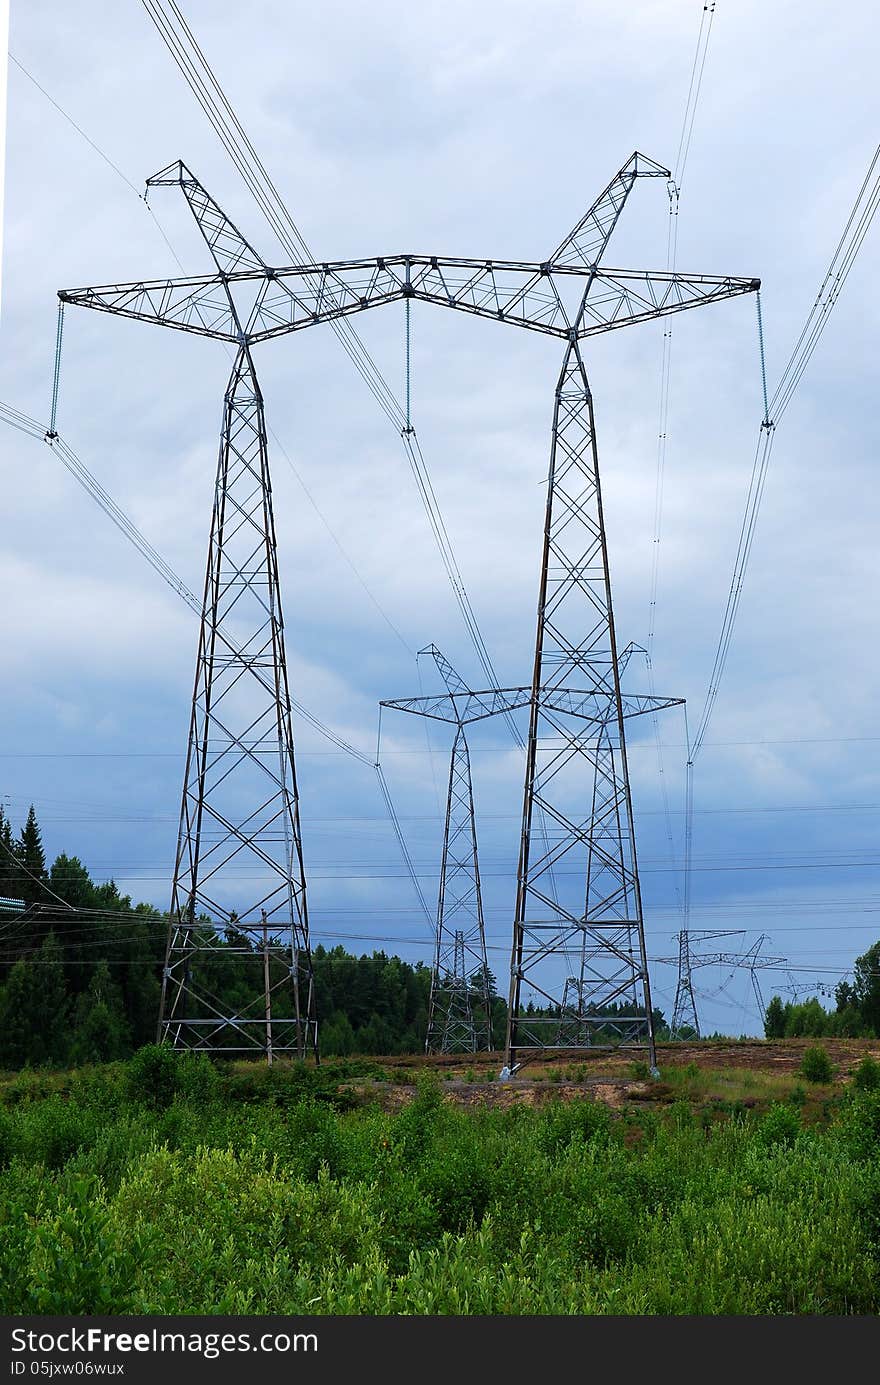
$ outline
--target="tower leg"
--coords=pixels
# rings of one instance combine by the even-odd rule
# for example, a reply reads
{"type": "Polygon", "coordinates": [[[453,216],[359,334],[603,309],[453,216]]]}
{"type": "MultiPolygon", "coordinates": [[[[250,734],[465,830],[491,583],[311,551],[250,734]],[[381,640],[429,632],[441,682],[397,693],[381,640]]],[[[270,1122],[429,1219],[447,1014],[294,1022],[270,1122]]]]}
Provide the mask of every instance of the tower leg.
{"type": "Polygon", "coordinates": [[[530,1050],[633,1044],[646,1047],[652,1068],[657,1062],[626,750],[620,680],[591,393],[578,344],[568,346],[556,390],[542,560],[511,969],[505,1063],[512,1072],[530,1050]],[[595,693],[601,708],[594,722],[585,723],[549,705],[547,694],[581,688],[595,693]],[[567,1026],[559,1021],[571,1002],[573,978],[577,997],[577,1025],[567,1026]]]}
{"type": "Polygon", "coordinates": [[[248,348],[242,346],[233,365],[225,399],[181,811],[159,1025],[159,1039],[180,1048],[262,1057],[317,1055],[317,1031],[289,693],[263,401],[248,348]]]}

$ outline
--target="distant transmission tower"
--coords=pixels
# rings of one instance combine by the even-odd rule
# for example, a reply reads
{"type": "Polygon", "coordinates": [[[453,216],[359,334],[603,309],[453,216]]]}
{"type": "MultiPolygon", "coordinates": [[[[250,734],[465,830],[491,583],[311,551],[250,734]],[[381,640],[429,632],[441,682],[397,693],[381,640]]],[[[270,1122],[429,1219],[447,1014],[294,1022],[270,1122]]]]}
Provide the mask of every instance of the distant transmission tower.
{"type": "MultiPolygon", "coordinates": [[[[471,694],[450,663],[433,644],[418,652],[432,656],[448,689],[448,698],[427,700],[431,710],[422,714],[436,716],[441,705],[456,728],[451,753],[440,875],[435,942],[425,1048],[427,1052],[454,1052],[492,1049],[492,1003],[486,947],[470,756],[465,727],[470,719],[481,719],[487,714],[480,703],[476,718],[468,716],[471,694]]],[[[405,710],[421,710],[407,703],[405,710]]]]}
{"type": "Polygon", "coordinates": [[[533,262],[406,254],[276,268],[267,266],[180,162],[149,182],[180,185],[218,267],[214,275],[71,290],[59,295],[65,301],[233,343],[238,353],[228,389],[175,888],[161,1032],[187,1046],[265,1048],[265,1013],[229,1014],[197,974],[211,950],[198,915],[232,916],[220,883],[225,866],[239,853],[265,867],[268,881],[236,921],[246,949],[261,937],[258,909],[289,929],[291,978],[298,998],[289,1048],[302,1053],[314,1042],[312,985],[262,402],[250,353],[255,343],[398,301],[417,300],[558,338],[566,345],[556,393],[540,584],[511,970],[506,1062],[513,1068],[526,1050],[557,1047],[554,1031],[571,956],[586,956],[587,1036],[646,1045],[654,1062],[654,1037],[623,725],[624,720],[590,389],[580,349],[587,337],[758,290],[758,279],[605,268],[599,262],[637,178],[670,178],[668,170],[635,152],[549,259],[533,262]],[[247,685],[267,698],[257,713],[241,711],[239,695],[247,685]],[[241,768],[247,792],[233,800],[228,785],[241,768]],[[238,618],[245,597],[257,606],[250,622],[238,618]],[[224,555],[233,542],[241,551],[231,563],[224,555]],[[524,982],[537,1003],[523,1003],[524,982]],[[223,689],[222,718],[214,715],[223,689]]]}
{"type": "MultiPolygon", "coordinates": [[[[783,970],[787,964],[785,957],[760,955],[767,936],[762,934],[744,953],[723,952],[705,953],[690,953],[690,943],[730,936],[741,936],[743,930],[707,931],[698,932],[683,930],[679,934],[679,978],[671,1028],[672,1038],[682,1037],[682,1029],[689,1025],[699,1039],[700,1033],[691,973],[694,968],[705,966],[730,967],[731,971],[748,970],[759,1017],[763,1018],[766,1008],[758,976],[759,970],[783,970]],[[681,970],[683,957],[687,959],[687,972],[681,970]]],[[[673,964],[675,958],[657,958],[658,963],[673,964]]]]}
{"type": "Polygon", "coordinates": [[[433,1043],[428,1050],[444,1053],[475,1052],[480,1048],[491,1048],[491,1028],[487,1033],[484,1023],[479,1026],[484,1032],[478,1035],[478,1026],[473,1011],[470,980],[467,970],[467,949],[464,931],[456,929],[453,939],[451,968],[438,977],[436,969],[432,978],[432,999],[433,1043]]]}
{"type": "MultiPolygon", "coordinates": [[[[690,948],[692,942],[699,943],[723,937],[740,936],[742,930],[698,930],[682,929],[677,936],[679,948],[677,985],[670,1030],[671,1038],[679,1038],[688,1030],[695,1038],[701,1038],[700,1026],[692,977],[693,963],[690,948]]],[[[696,962],[698,966],[701,960],[698,955],[696,962]]]]}
{"type": "MultiPolygon", "coordinates": [[[[453,998],[443,979],[452,974],[456,929],[465,914],[464,936],[480,975],[487,975],[486,951],[469,752],[464,727],[470,724],[532,706],[532,685],[482,691],[469,690],[443,655],[432,645],[419,652],[432,654],[447,686],[447,694],[383,701],[380,706],[451,723],[457,727],[452,751],[441,870],[435,952],[426,1051],[445,1051],[446,1015],[453,998]]],[[[556,1011],[554,1047],[571,1047],[596,1041],[595,998],[593,992],[595,941],[585,930],[580,937],[580,949],[566,948],[564,958],[577,973],[566,978],[561,1002],[556,1011]]],[[[583,690],[569,689],[561,693],[548,686],[540,690],[543,702],[552,713],[567,716],[582,726],[582,734],[595,736],[601,746],[606,736],[606,702],[583,690]]],[[[624,718],[651,713],[679,704],[682,700],[653,695],[620,695],[624,718]]],[[[594,778],[591,813],[595,816],[604,788],[601,780],[607,773],[602,751],[594,778]]],[[[621,677],[638,646],[631,644],[619,655],[618,666],[621,677]]],[[[552,824],[543,824],[542,839],[546,850],[552,849],[552,824]]],[[[487,984],[483,1001],[491,1037],[491,1003],[487,984]]],[[[605,1015],[604,1025],[613,1032],[615,1020],[605,1015]]],[[[490,1046],[477,1040],[475,1047],[490,1046]]],[[[454,1031],[461,1033],[460,1021],[454,1031]]]]}

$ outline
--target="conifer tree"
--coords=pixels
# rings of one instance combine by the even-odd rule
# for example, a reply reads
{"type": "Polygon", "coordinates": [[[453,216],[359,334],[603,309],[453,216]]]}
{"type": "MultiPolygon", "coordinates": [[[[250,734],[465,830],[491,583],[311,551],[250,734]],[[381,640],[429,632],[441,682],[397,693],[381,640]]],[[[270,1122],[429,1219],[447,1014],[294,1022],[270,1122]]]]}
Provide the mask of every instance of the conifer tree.
{"type": "Polygon", "coordinates": [[[29,810],[25,826],[21,831],[17,854],[19,859],[20,896],[30,903],[37,903],[45,898],[44,884],[46,879],[46,862],[41,833],[32,803],[29,810]]]}
{"type": "Polygon", "coordinates": [[[87,990],[78,996],[75,1007],[73,1035],[70,1052],[71,1062],[81,1064],[113,1061],[127,1055],[131,1049],[130,1029],[124,1014],[120,989],[113,979],[107,962],[103,959],[95,969],[87,990]]]}
{"type": "Polygon", "coordinates": [[[11,824],[0,805],[0,896],[18,898],[16,892],[18,885],[18,863],[15,843],[12,834],[11,824]]]}
{"type": "Polygon", "coordinates": [[[61,948],[54,934],[50,932],[34,959],[20,959],[12,968],[0,998],[0,1064],[9,1067],[62,1063],[67,1056],[68,1042],[68,1002],[61,948]]]}

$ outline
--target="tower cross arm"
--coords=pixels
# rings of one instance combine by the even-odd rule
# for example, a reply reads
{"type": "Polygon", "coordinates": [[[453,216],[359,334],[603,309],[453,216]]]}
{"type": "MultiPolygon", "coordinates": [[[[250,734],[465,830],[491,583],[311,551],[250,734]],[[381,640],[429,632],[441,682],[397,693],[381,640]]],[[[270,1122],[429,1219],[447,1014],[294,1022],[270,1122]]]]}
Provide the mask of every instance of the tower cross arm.
{"type": "Polygon", "coordinates": [[[59,297],[63,302],[205,336],[238,342],[244,334],[252,344],[401,300],[412,299],[565,339],[587,336],[757,290],[758,279],[599,269],[595,266],[486,260],[417,255],[397,255],[278,268],[265,267],[174,279],[147,280],[60,290],[59,297]]]}
{"type": "MultiPolygon", "coordinates": [[[[455,724],[464,725],[531,705],[534,698],[534,689],[530,685],[517,688],[444,694],[382,701],[380,706],[455,724]]],[[[539,689],[538,696],[543,707],[583,721],[604,724],[618,717],[607,687],[592,690],[560,689],[546,686],[539,689]]],[[[621,703],[624,716],[628,718],[683,704],[684,699],[654,695],[621,693],[621,703]]]]}
{"type": "Polygon", "coordinates": [[[761,280],[756,278],[656,271],[642,271],[599,268],[582,303],[576,327],[578,337],[582,338],[746,294],[758,292],[761,280]]]}
{"type": "Polygon", "coordinates": [[[91,309],[213,338],[235,342],[240,338],[226,287],[225,275],[215,274],[210,276],[146,281],[60,290],[58,296],[62,303],[91,309]]]}
{"type": "Polygon", "coordinates": [[[448,693],[431,696],[380,701],[381,707],[410,713],[453,724],[463,725],[495,716],[529,705],[532,694],[531,686],[512,689],[490,690],[483,692],[448,693]]]}
{"type": "MultiPolygon", "coordinates": [[[[746,969],[780,969],[789,964],[789,959],[777,956],[759,957],[750,956],[748,953],[742,954],[727,952],[717,952],[715,953],[690,953],[690,963],[692,967],[709,965],[716,966],[742,967],[746,969]]],[[[673,965],[679,961],[677,957],[659,957],[655,959],[658,963],[673,965]]]]}

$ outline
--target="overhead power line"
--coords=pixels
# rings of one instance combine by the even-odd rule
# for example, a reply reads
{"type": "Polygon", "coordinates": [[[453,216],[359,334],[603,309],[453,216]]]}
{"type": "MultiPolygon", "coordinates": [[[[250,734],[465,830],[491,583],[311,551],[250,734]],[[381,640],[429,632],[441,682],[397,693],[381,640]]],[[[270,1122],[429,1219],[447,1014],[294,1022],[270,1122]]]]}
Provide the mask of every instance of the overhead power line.
{"type": "MultiPolygon", "coordinates": [[[[196,616],[201,616],[201,603],[167,562],[102,486],[59,434],[50,439],[50,447],[83,488],[129,541],[196,616]]],[[[368,766],[374,763],[369,756],[355,747],[296,698],[291,697],[291,705],[303,719],[340,750],[368,766]]],[[[44,427],[23,413],[0,401],[0,418],[20,431],[41,440],[47,438],[44,427]]]]}
{"type": "MultiPolygon", "coordinates": [[[[294,264],[316,264],[316,259],[242,125],[183,14],[175,0],[141,0],[144,7],[173,60],[268,223],[294,264]]],[[[499,681],[463,579],[423,453],[408,411],[400,402],[349,320],[344,317],[330,321],[332,329],[380,408],[401,439],[452,591],[483,670],[492,687],[498,688],[499,681]]],[[[509,724],[517,744],[524,744],[518,728],[512,719],[509,724]]]]}
{"type": "MultiPolygon", "coordinates": [[[[879,144],[874,153],[815,299],[770,400],[761,423],[730,586],[704,704],[691,748],[690,758],[693,762],[699,753],[709,724],[728,656],[763,497],[776,430],[797,389],[850,273],[880,204],[880,148],[879,144]]],[[[763,370],[763,334],[759,308],[759,335],[763,370]]]]}

